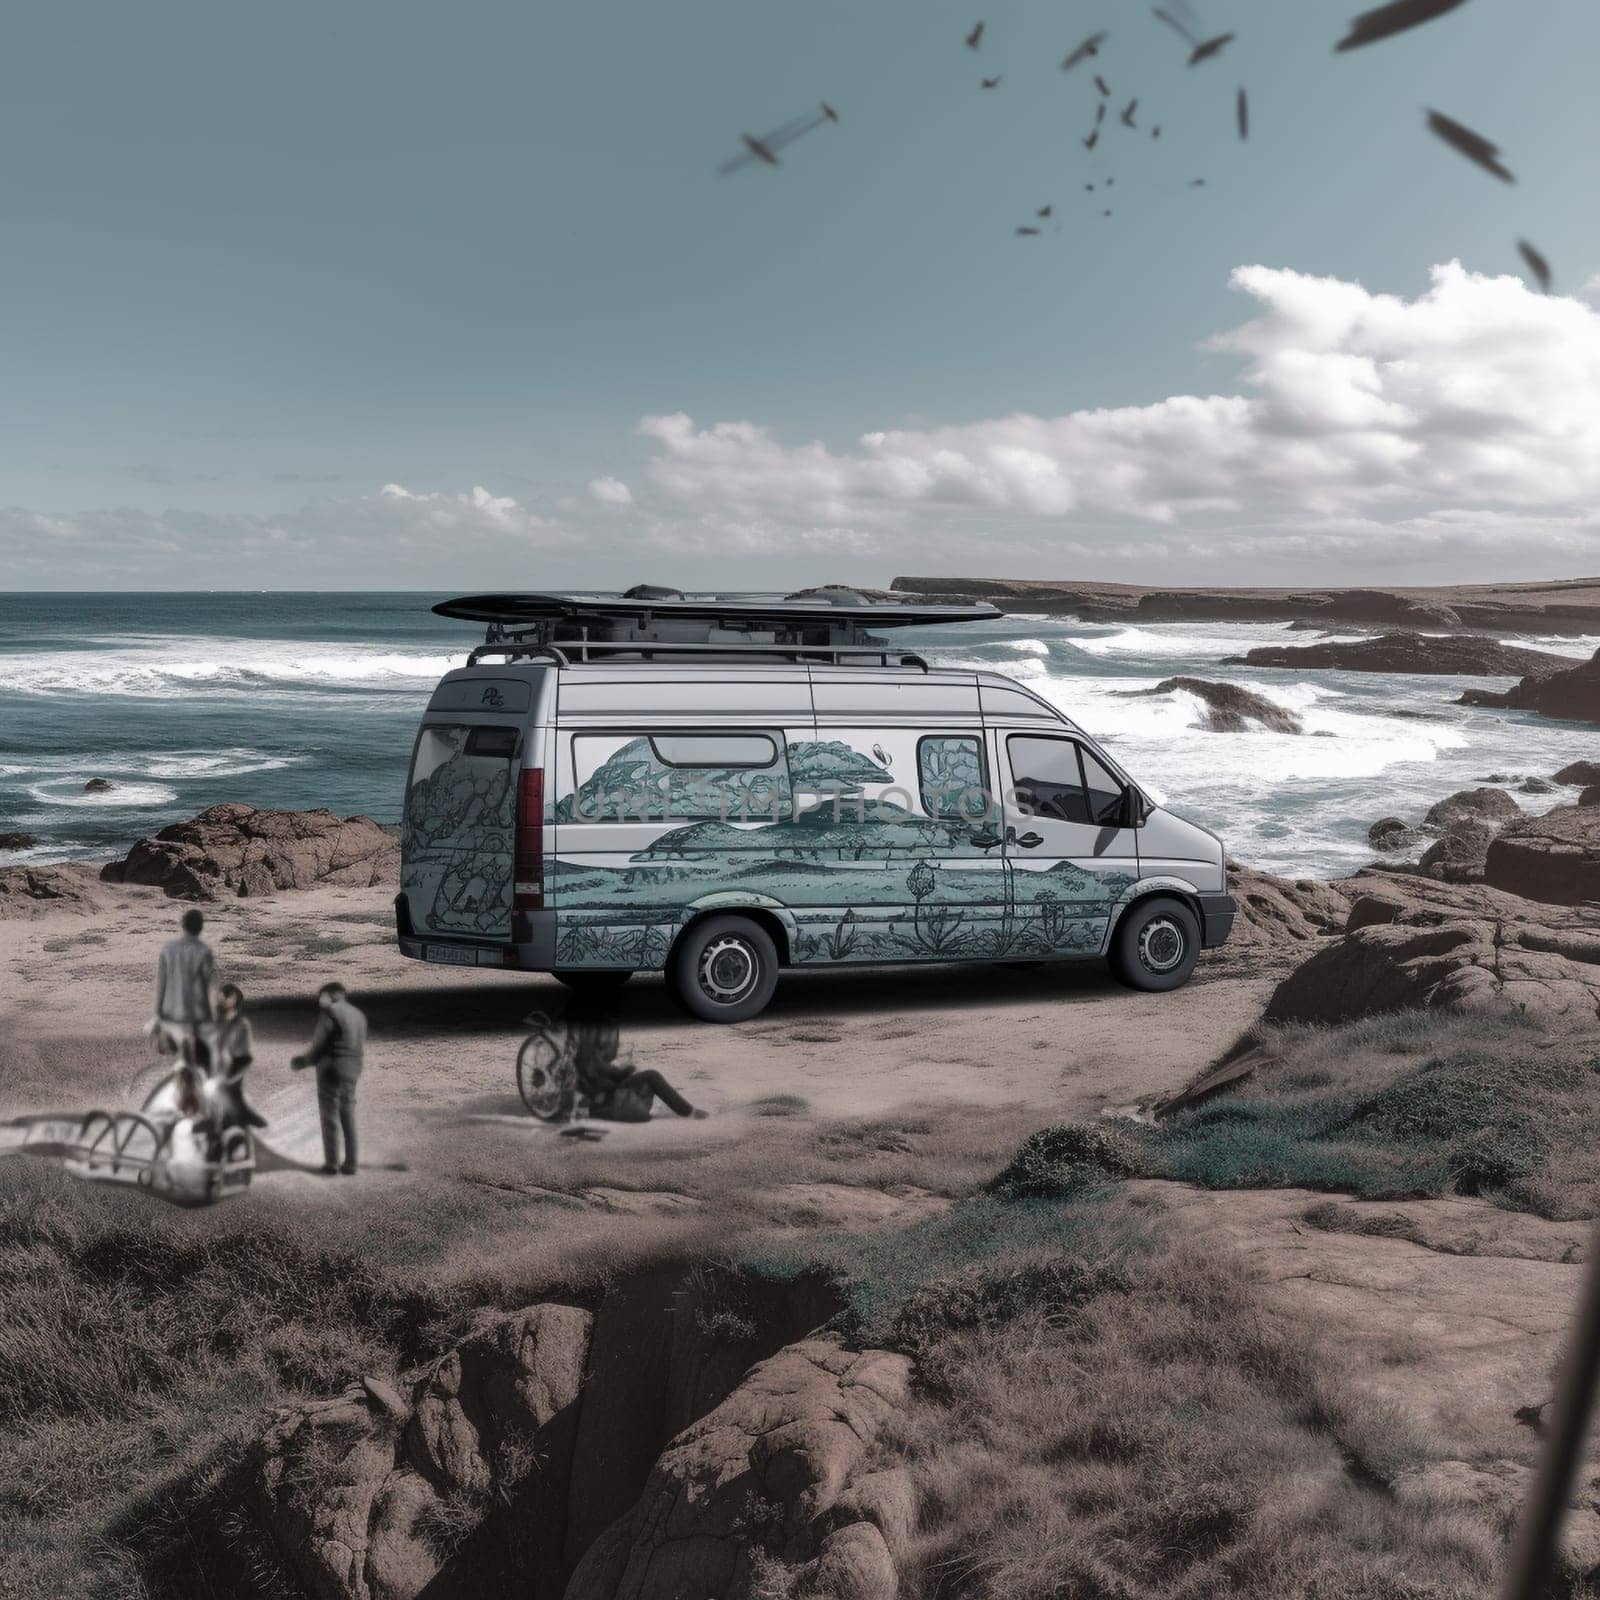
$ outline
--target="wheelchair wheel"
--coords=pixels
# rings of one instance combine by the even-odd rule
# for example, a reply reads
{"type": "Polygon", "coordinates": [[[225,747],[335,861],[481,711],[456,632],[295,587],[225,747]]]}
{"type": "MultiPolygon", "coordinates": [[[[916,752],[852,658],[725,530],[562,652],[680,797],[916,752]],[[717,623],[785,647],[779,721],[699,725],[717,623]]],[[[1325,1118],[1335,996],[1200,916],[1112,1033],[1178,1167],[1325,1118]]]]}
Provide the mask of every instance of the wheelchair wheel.
{"type": "Polygon", "coordinates": [[[516,1071],[519,1093],[527,1109],[542,1121],[560,1120],[570,1115],[575,1099],[576,1083],[574,1071],[561,1044],[549,1031],[541,1029],[528,1036],[519,1050],[516,1071]]]}

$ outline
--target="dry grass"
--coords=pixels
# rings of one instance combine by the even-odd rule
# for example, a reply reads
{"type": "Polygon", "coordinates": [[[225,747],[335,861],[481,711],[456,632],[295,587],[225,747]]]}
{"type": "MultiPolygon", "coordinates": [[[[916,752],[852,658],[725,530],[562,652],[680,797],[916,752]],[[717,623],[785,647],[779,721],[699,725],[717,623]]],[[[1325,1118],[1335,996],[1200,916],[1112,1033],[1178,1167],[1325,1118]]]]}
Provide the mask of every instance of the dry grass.
{"type": "Polygon", "coordinates": [[[910,1465],[922,1495],[921,1529],[903,1593],[907,1600],[1378,1600],[1479,1600],[1490,1592],[1498,1550],[1497,1532],[1447,1504],[1392,1493],[1397,1480],[1429,1457],[1429,1443],[1360,1392],[1309,1331],[1272,1310],[1242,1270],[1178,1247],[1160,1247],[1120,1263],[1121,1279],[1077,1299],[1067,1316],[1037,1310],[952,1331],[921,1353],[921,1396],[892,1426],[885,1461],[910,1465]]]}

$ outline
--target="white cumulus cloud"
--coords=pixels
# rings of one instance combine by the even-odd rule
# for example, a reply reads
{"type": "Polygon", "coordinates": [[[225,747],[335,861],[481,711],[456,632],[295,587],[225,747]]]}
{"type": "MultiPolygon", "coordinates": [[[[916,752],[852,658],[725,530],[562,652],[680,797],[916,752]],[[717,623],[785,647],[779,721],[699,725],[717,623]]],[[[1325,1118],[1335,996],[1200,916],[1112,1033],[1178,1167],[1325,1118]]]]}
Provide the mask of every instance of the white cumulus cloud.
{"type": "Polygon", "coordinates": [[[589,481],[588,491],[592,499],[604,505],[616,507],[625,507],[633,505],[633,495],[627,484],[613,476],[600,476],[589,481]]]}
{"type": "Polygon", "coordinates": [[[1473,274],[1454,262],[1434,268],[1428,289],[1411,300],[1341,280],[1255,265],[1235,269],[1232,286],[1258,303],[1259,316],[1208,343],[1241,361],[1236,393],[1168,396],[1146,405],[1078,410],[1047,418],[1021,413],[967,424],[868,432],[850,449],[785,442],[749,420],[699,427],[685,414],[648,417],[639,430],[656,445],[650,479],[667,500],[758,525],[768,520],[863,527],[902,523],[910,512],[978,510],[999,515],[1034,539],[1052,529],[1064,547],[1074,528],[1127,520],[1154,529],[1215,530],[1254,544],[1344,518],[1344,537],[1372,544],[1394,522],[1467,544],[1477,530],[1505,534],[1490,513],[1525,512],[1557,517],[1558,545],[1594,540],[1593,522],[1581,516],[1600,494],[1600,310],[1581,299],[1534,294],[1517,278],[1473,274]]]}

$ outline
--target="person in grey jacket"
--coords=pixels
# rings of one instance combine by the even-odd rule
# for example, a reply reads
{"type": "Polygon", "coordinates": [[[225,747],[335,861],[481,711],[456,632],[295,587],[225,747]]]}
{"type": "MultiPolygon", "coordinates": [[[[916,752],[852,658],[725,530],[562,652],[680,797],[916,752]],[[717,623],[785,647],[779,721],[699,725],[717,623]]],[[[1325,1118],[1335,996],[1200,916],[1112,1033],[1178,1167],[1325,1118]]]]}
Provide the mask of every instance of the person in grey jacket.
{"type": "Polygon", "coordinates": [[[357,1171],[357,1141],[355,1119],[356,1084],[363,1066],[367,1026],[366,1016],[349,1001],[344,985],[334,982],[324,985],[317,996],[320,1015],[308,1051],[291,1059],[294,1070],[316,1067],[318,1102],[325,1159],[322,1173],[352,1175],[357,1171]],[[339,1162],[341,1131],[343,1136],[344,1158],[339,1162]]]}
{"type": "Polygon", "coordinates": [[[215,961],[210,947],[199,937],[205,923],[201,911],[192,907],[182,915],[182,935],[162,948],[158,962],[154,1025],[152,1031],[159,1032],[168,1051],[182,1051],[190,1062],[200,1060],[200,1029],[212,1020],[211,987],[215,977],[215,961]]]}

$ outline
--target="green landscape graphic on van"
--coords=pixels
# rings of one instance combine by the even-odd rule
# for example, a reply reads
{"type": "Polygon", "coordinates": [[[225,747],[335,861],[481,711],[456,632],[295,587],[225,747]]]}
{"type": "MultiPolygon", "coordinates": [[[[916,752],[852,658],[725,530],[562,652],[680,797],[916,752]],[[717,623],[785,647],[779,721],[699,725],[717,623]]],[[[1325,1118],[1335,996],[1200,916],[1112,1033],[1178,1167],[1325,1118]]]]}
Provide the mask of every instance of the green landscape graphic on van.
{"type": "MultiPolygon", "coordinates": [[[[891,764],[879,746],[868,756],[841,741],[792,741],[788,749],[794,789],[828,796],[795,815],[762,825],[718,819],[672,827],[617,865],[561,855],[550,863],[546,885],[558,916],[557,961],[563,966],[661,967],[690,907],[766,907],[789,914],[796,932],[790,958],[800,963],[944,958],[995,959],[1099,952],[1114,901],[1137,880],[1122,864],[1095,870],[1061,860],[1041,870],[1008,871],[997,817],[984,795],[980,743],[968,738],[923,738],[918,745],[918,779],[932,815],[864,791],[894,781],[891,764]]],[[[639,739],[611,759],[626,762],[625,781],[638,783],[639,739]]],[[[558,821],[582,815],[580,795],[568,795],[556,809],[558,821]]],[[[614,800],[594,792],[594,800],[615,816],[614,800]]],[[[693,775],[717,785],[721,771],[693,775]]]]}

